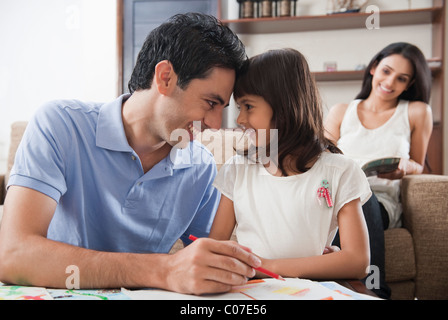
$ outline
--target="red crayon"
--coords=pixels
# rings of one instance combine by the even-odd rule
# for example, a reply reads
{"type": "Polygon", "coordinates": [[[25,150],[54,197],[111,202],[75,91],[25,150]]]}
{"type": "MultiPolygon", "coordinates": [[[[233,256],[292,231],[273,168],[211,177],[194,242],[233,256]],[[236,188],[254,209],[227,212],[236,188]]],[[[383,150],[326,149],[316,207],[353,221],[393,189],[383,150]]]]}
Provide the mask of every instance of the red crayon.
{"type": "MultiPolygon", "coordinates": [[[[261,267],[257,267],[259,268],[254,268],[254,269],[267,275],[273,278],[280,280],[285,281],[285,279],[279,275],[275,273],[261,267]]],[[[198,238],[193,235],[190,235],[189,238],[190,240],[194,241],[198,239],[198,238]]]]}

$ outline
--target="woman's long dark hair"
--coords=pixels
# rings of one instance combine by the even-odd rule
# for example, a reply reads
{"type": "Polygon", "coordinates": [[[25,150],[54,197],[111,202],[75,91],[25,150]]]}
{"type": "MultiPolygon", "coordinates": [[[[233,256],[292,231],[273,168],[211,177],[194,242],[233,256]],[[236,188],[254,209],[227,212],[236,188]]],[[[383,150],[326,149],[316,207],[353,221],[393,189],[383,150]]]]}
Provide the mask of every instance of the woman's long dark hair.
{"type": "Polygon", "coordinates": [[[299,172],[305,172],[310,169],[308,165],[311,161],[317,159],[321,153],[327,149],[334,153],[342,153],[330,140],[324,137],[323,115],[320,96],[313,77],[310,72],[308,64],[304,56],[296,50],[287,48],[278,50],[271,50],[251,58],[242,74],[236,81],[234,93],[235,99],[249,94],[263,97],[273,110],[272,124],[278,131],[278,167],[284,176],[288,175],[285,169],[285,157],[289,155],[293,156],[295,160],[295,167],[289,169],[299,172]]]}
{"type": "Polygon", "coordinates": [[[372,80],[373,76],[370,74],[370,70],[378,65],[382,59],[394,54],[398,54],[409,60],[413,67],[414,72],[411,86],[397,98],[410,101],[421,101],[428,104],[430,99],[431,87],[431,72],[424,56],[420,49],[411,44],[403,42],[397,42],[389,45],[374,56],[365,70],[361,92],[356,97],[356,99],[367,99],[371,92],[372,88],[372,80]]]}

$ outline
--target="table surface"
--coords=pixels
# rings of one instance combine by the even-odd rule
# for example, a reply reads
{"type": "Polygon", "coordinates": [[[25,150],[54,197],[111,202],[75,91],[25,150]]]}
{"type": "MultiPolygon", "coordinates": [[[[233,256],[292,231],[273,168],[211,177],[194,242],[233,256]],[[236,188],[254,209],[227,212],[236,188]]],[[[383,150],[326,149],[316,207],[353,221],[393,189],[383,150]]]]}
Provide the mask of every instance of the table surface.
{"type": "Polygon", "coordinates": [[[372,291],[368,289],[367,288],[364,283],[363,283],[359,280],[336,280],[334,281],[345,287],[351,290],[356,292],[378,298],[378,296],[372,291]]]}

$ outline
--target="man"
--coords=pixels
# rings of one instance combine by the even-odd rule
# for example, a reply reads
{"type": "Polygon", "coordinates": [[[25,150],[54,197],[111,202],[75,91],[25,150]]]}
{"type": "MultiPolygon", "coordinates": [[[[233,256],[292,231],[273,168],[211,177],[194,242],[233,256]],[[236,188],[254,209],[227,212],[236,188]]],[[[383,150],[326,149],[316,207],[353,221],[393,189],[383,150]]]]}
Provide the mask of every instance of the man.
{"type": "Polygon", "coordinates": [[[17,154],[14,167],[11,173],[0,234],[0,282],[51,287],[65,287],[67,276],[66,269],[74,265],[79,272],[80,286],[84,288],[127,287],[156,287],[186,293],[196,294],[227,291],[233,286],[245,283],[247,278],[253,276],[260,262],[253,254],[234,243],[201,239],[172,255],[166,254],[177,239],[181,238],[187,243],[189,234],[204,238],[208,234],[220,196],[211,185],[216,172],[212,155],[198,142],[186,142],[174,132],[182,130],[192,131],[193,123],[201,123],[201,128],[220,128],[223,108],[228,104],[232,92],[236,74],[245,59],[244,47],[235,34],[212,17],[200,14],[176,15],[149,34],[139,55],[129,86],[131,93],[105,105],[70,101],[57,101],[49,103],[38,111],[28,126],[17,154]]]}

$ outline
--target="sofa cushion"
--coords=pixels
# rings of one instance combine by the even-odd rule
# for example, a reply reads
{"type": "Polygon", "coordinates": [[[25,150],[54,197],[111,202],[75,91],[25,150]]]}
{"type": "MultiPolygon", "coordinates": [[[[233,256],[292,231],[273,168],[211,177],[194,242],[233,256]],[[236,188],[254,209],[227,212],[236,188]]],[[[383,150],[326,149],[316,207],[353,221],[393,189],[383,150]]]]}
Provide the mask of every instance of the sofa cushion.
{"type": "Polygon", "coordinates": [[[419,299],[448,299],[448,274],[446,271],[448,264],[448,254],[446,254],[446,245],[448,242],[448,176],[436,175],[418,175],[412,176],[404,177],[402,181],[403,223],[406,228],[411,232],[413,238],[417,269],[416,282],[416,297],[419,299]]]}
{"type": "Polygon", "coordinates": [[[180,240],[177,240],[171,249],[169,253],[172,254],[173,254],[180,250],[184,248],[184,246],[183,242],[179,239],[180,240]]]}
{"type": "Polygon", "coordinates": [[[390,299],[393,300],[411,300],[415,299],[415,282],[411,280],[407,281],[388,283],[388,284],[391,290],[391,295],[390,299]]]}
{"type": "Polygon", "coordinates": [[[386,282],[395,282],[415,279],[416,274],[416,270],[414,248],[412,236],[406,228],[395,228],[386,230],[384,234],[385,236],[385,254],[386,282]]]}

